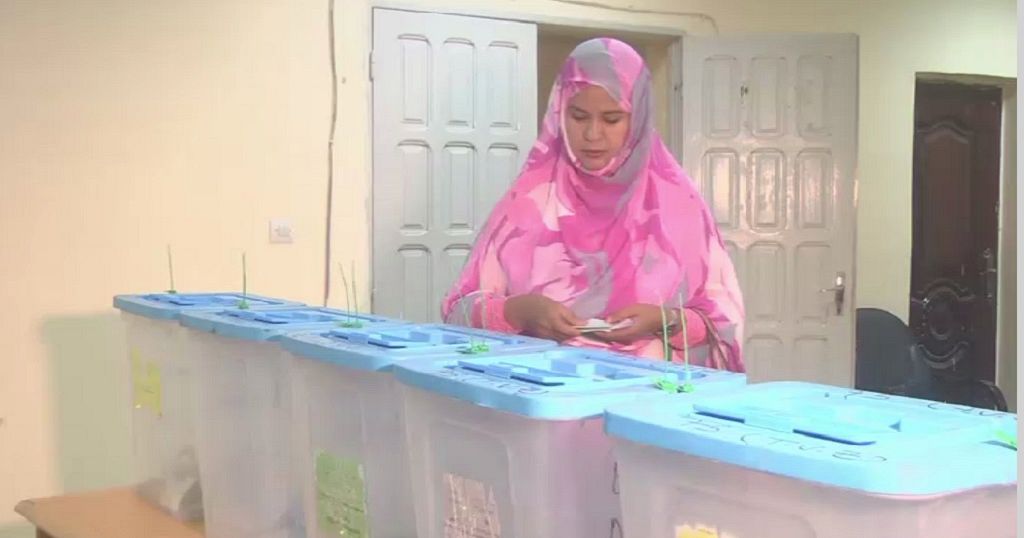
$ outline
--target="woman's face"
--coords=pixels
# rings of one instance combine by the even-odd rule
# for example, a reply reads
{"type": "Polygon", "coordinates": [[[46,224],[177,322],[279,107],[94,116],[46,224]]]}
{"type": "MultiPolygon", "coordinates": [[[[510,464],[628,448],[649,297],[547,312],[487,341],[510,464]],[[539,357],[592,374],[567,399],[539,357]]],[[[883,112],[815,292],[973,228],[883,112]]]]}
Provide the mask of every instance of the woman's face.
{"type": "Polygon", "coordinates": [[[568,143],[573,153],[584,168],[590,171],[598,171],[607,166],[622,150],[630,130],[630,114],[621,108],[606,90],[601,87],[590,85],[580,91],[570,99],[566,112],[565,126],[568,143]]]}

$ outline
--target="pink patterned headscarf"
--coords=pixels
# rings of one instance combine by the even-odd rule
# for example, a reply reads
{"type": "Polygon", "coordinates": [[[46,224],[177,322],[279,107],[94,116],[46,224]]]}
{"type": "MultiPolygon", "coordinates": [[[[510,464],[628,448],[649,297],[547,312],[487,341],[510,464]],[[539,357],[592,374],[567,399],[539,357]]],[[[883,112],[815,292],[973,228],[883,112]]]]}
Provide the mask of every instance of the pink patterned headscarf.
{"type": "MultiPolygon", "coordinates": [[[[741,347],[743,305],[735,273],[706,203],[665,145],[653,126],[650,75],[641,57],[627,44],[611,39],[596,39],[581,44],[566,61],[554,86],[540,134],[518,179],[496,206],[478,238],[462,274],[444,301],[442,309],[445,321],[512,331],[503,316],[505,298],[523,294],[540,294],[568,306],[581,318],[604,318],[625,307],[640,303],[676,308],[682,302],[690,331],[681,337],[691,344],[711,343],[716,353],[691,355],[695,363],[742,372],[741,347]],[[569,148],[565,134],[565,112],[570,99],[589,84],[604,88],[631,117],[630,131],[622,151],[602,171],[585,171],[569,148]]],[[[568,345],[603,347],[650,358],[665,358],[661,340],[653,337],[628,345],[611,345],[580,337],[568,345]]],[[[672,359],[681,359],[681,343],[675,343],[672,359]]]]}

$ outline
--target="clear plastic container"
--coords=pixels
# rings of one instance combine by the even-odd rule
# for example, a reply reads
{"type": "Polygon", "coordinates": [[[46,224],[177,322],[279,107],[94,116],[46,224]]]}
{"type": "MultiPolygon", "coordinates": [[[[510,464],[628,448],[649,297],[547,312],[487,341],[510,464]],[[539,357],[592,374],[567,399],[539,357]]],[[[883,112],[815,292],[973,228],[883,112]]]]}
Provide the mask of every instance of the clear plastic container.
{"type": "Polygon", "coordinates": [[[394,365],[412,359],[468,356],[472,354],[524,352],[555,347],[554,342],[445,325],[372,326],[360,329],[342,329],[289,335],[281,340],[281,346],[294,355],[292,372],[295,376],[296,434],[299,439],[306,527],[309,538],[345,537],[350,538],[405,538],[417,536],[405,446],[400,399],[392,371],[394,365]]]}
{"type": "MultiPolygon", "coordinates": [[[[237,305],[244,297],[239,293],[155,293],[136,295],[122,295],[114,297],[114,306],[121,311],[126,330],[130,376],[132,451],[132,479],[142,497],[182,520],[197,520],[202,518],[202,497],[195,446],[195,389],[196,377],[193,363],[183,347],[182,336],[184,330],[178,323],[179,314],[190,311],[219,310],[237,305]]],[[[245,300],[255,309],[299,305],[294,302],[246,295],[245,300]]]]}
{"type": "Polygon", "coordinates": [[[745,383],[745,375],[694,367],[689,368],[580,348],[559,348],[551,351],[503,356],[470,357],[400,363],[394,368],[403,393],[407,444],[419,538],[567,538],[605,536],[620,530],[616,474],[611,442],[603,430],[603,410],[612,403],[641,400],[657,405],[673,395],[656,387],[656,381],[666,378],[676,381],[689,377],[696,391],[715,391],[745,383]]]}
{"type": "Polygon", "coordinates": [[[198,370],[198,452],[203,493],[206,537],[215,538],[300,538],[305,536],[297,477],[298,467],[293,429],[290,357],[276,342],[281,336],[294,332],[325,330],[358,321],[363,324],[394,323],[387,319],[322,308],[299,307],[267,310],[234,310],[183,314],[180,322],[191,329],[186,335],[186,341],[198,370]]]}
{"type": "Polygon", "coordinates": [[[1004,438],[1016,439],[1016,415],[814,384],[781,382],[755,385],[727,393],[680,396],[656,406],[626,405],[609,407],[606,428],[614,438],[619,465],[625,537],[732,538],[964,538],[974,536],[1009,538],[1016,535],[1017,452],[1004,438]]]}

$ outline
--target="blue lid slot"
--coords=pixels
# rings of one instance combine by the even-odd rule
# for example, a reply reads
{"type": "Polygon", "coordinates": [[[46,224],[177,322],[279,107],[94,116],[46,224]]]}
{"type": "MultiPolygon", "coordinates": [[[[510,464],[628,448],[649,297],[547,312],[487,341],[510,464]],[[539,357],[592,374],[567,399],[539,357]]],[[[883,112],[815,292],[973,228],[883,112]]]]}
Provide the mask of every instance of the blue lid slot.
{"type": "Polygon", "coordinates": [[[287,334],[318,331],[328,331],[345,320],[356,318],[371,323],[382,325],[400,323],[384,318],[361,314],[352,314],[342,311],[318,307],[296,306],[287,308],[239,309],[222,309],[199,312],[188,312],[181,315],[180,321],[184,326],[221,335],[230,338],[261,341],[276,340],[287,334]]]}
{"type": "Polygon", "coordinates": [[[183,295],[171,294],[149,294],[144,296],[145,301],[146,300],[180,306],[195,306],[199,304],[218,304],[218,302],[211,301],[205,302],[198,300],[195,296],[189,295],[183,295]]]}
{"type": "Polygon", "coordinates": [[[398,328],[386,331],[382,330],[361,331],[343,330],[332,330],[324,336],[330,339],[343,341],[355,344],[369,345],[387,349],[424,348],[429,347],[466,345],[470,342],[469,338],[460,334],[453,334],[434,331],[429,332],[415,329],[398,328]]]}
{"type": "MultiPolygon", "coordinates": [[[[154,319],[171,320],[178,319],[179,315],[187,312],[224,310],[238,307],[243,298],[242,294],[234,292],[201,292],[199,293],[150,293],[138,295],[118,295],[114,297],[113,306],[122,311],[154,319]]],[[[248,296],[249,303],[251,307],[270,308],[299,307],[301,303],[291,301],[258,296],[248,296]]]]}
{"type": "Polygon", "coordinates": [[[1016,416],[974,409],[961,409],[937,403],[894,396],[867,394],[849,389],[794,382],[777,382],[752,385],[714,394],[694,394],[670,398],[655,406],[637,403],[609,406],[606,416],[606,429],[611,435],[638,443],[774,474],[876,494],[897,495],[928,495],[954,493],[981,487],[1016,483],[1015,439],[1005,431],[1016,431],[1016,416]]]}
{"type": "MultiPolygon", "coordinates": [[[[567,420],[598,416],[612,403],[631,400],[642,397],[670,398],[652,385],[657,378],[680,379],[683,371],[681,367],[586,348],[558,347],[514,353],[507,353],[395,363],[396,380],[406,385],[449,396],[476,405],[498,409],[541,420],[567,420]]],[[[743,375],[694,367],[693,376],[711,392],[715,386],[722,388],[738,386],[746,382],[743,375]]]]}
{"type": "Polygon", "coordinates": [[[252,322],[272,324],[277,325],[315,323],[329,323],[342,319],[344,315],[334,315],[326,312],[310,310],[281,310],[277,311],[267,310],[263,311],[245,310],[225,310],[220,315],[252,322]]]}
{"type": "Polygon", "coordinates": [[[250,310],[229,310],[222,313],[224,316],[231,317],[254,322],[274,324],[284,324],[288,323],[288,320],[281,317],[275,317],[264,315],[262,312],[250,310]]]}
{"type": "Polygon", "coordinates": [[[141,296],[142,300],[179,307],[194,307],[215,308],[220,307],[229,308],[237,306],[243,299],[247,299],[251,306],[288,305],[288,301],[280,301],[253,296],[246,297],[238,293],[179,293],[175,294],[165,293],[152,293],[141,296]]]}
{"type": "Polygon", "coordinates": [[[995,439],[984,442],[984,444],[992,445],[1010,450],[1017,451],[1017,447],[1005,440],[1001,439],[995,439]]]}
{"type": "Polygon", "coordinates": [[[851,445],[863,446],[874,444],[881,437],[901,432],[902,417],[875,409],[858,406],[832,406],[824,404],[813,407],[790,407],[797,402],[778,402],[783,405],[768,406],[736,405],[726,401],[694,404],[694,409],[698,415],[741,423],[751,427],[786,433],[791,433],[851,445]]]}
{"type": "Polygon", "coordinates": [[[485,374],[490,376],[503,378],[548,387],[569,385],[585,381],[582,377],[568,375],[547,369],[543,369],[503,362],[488,364],[480,364],[467,361],[459,361],[458,366],[461,369],[485,374]]]}
{"type": "Polygon", "coordinates": [[[642,371],[593,362],[586,362],[556,358],[542,359],[519,359],[515,357],[509,357],[497,362],[486,360],[459,360],[454,368],[512,380],[550,387],[571,385],[598,384],[610,381],[632,380],[650,377],[650,373],[642,371]]]}
{"type": "Polygon", "coordinates": [[[422,358],[443,359],[447,365],[454,365],[459,357],[485,358],[492,355],[508,356],[514,353],[527,353],[555,348],[556,343],[517,335],[510,335],[438,324],[414,325],[388,320],[382,320],[387,321],[362,328],[339,327],[335,325],[302,332],[293,332],[281,340],[283,347],[297,356],[328,362],[344,367],[367,371],[382,371],[391,369],[400,362],[414,361],[422,358]],[[493,351],[486,355],[467,352],[467,348],[480,341],[488,342],[493,351]]]}
{"type": "Polygon", "coordinates": [[[744,424],[749,427],[784,433],[790,433],[843,444],[862,446],[871,445],[881,441],[900,442],[900,434],[911,434],[918,437],[939,436],[953,428],[970,426],[964,420],[948,419],[939,422],[919,412],[896,412],[891,408],[887,410],[873,405],[858,405],[830,398],[826,396],[812,405],[807,400],[783,399],[760,405],[750,405],[742,399],[737,400],[726,398],[693,404],[693,410],[697,415],[744,424]]]}

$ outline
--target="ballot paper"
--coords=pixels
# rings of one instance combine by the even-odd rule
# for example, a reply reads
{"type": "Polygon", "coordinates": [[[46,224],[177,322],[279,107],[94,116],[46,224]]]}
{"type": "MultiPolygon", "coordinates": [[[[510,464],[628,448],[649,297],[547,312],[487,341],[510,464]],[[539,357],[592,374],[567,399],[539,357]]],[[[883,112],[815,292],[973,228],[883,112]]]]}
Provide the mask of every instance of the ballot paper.
{"type": "Polygon", "coordinates": [[[587,321],[586,324],[575,327],[583,333],[604,332],[608,332],[630,326],[634,322],[630,319],[624,320],[614,324],[610,324],[604,320],[594,318],[587,321]]]}

